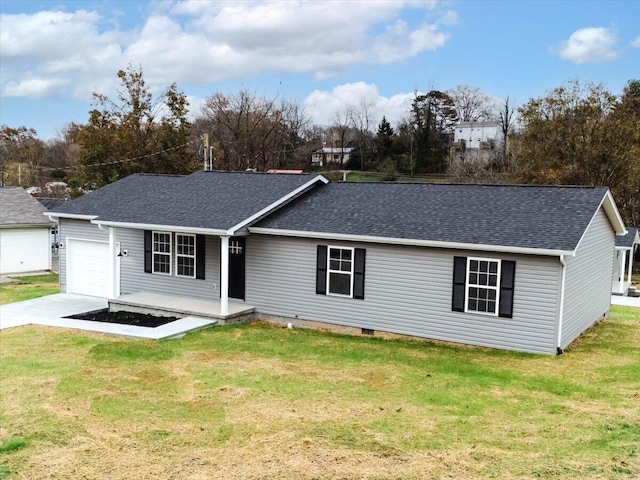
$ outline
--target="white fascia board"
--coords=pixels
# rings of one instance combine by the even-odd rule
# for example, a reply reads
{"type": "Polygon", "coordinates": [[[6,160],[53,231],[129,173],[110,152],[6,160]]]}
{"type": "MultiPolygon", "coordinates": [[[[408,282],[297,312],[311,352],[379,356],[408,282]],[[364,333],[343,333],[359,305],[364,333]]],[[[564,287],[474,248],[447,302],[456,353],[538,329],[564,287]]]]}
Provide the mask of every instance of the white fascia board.
{"type": "Polygon", "coordinates": [[[44,212],[43,215],[47,216],[51,219],[56,218],[56,219],[61,218],[73,219],[82,220],[88,220],[90,221],[97,218],[97,215],[92,215],[70,214],[64,213],[48,212],[44,212]]]}
{"type": "Polygon", "coordinates": [[[321,175],[317,175],[312,179],[283,197],[277,200],[253,215],[228,229],[227,234],[232,237],[236,232],[238,230],[246,226],[257,219],[265,215],[294,198],[308,189],[316,183],[321,182],[325,184],[329,183],[328,179],[321,175]]]}
{"type": "Polygon", "coordinates": [[[148,224],[120,222],[96,220],[92,220],[91,223],[101,226],[108,227],[125,228],[141,230],[169,231],[174,232],[189,233],[211,235],[226,235],[226,231],[221,229],[214,229],[194,227],[189,227],[174,225],[168,225],[148,224]]]}
{"type": "Polygon", "coordinates": [[[604,209],[608,216],[617,235],[625,235],[627,231],[626,227],[615,202],[612,195],[610,190],[607,191],[601,203],[601,205],[604,209]]]}
{"type": "Polygon", "coordinates": [[[486,251],[505,253],[510,253],[532,255],[553,256],[558,257],[562,255],[569,256],[575,256],[575,251],[530,248],[462,243],[385,237],[317,232],[312,232],[266,228],[262,227],[249,227],[250,233],[292,237],[315,238],[319,239],[356,242],[375,243],[442,248],[461,250],[486,251]]]}
{"type": "Polygon", "coordinates": [[[575,250],[577,251],[596,216],[601,208],[603,208],[614,230],[616,235],[625,235],[627,232],[626,228],[618,210],[614,200],[609,190],[607,190],[600,203],[582,234],[580,239],[577,244],[575,250]]]}

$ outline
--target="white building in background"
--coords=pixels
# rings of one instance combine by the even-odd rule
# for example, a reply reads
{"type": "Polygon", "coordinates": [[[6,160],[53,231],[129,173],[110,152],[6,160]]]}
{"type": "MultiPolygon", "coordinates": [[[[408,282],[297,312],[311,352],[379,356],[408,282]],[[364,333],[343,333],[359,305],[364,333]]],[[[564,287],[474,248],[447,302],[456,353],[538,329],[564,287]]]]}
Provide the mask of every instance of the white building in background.
{"type": "Polygon", "coordinates": [[[455,126],[454,135],[454,141],[452,148],[463,161],[477,160],[482,159],[488,159],[493,151],[499,148],[503,140],[503,135],[499,123],[490,121],[462,122],[455,126]]]}
{"type": "Polygon", "coordinates": [[[353,150],[353,147],[323,147],[323,148],[316,150],[312,153],[312,166],[321,166],[336,165],[341,167],[348,162],[350,155],[353,150]]]}
{"type": "Polygon", "coordinates": [[[462,122],[455,126],[454,139],[456,143],[464,141],[466,149],[490,149],[493,144],[493,149],[502,139],[502,134],[499,122],[462,122]]]}

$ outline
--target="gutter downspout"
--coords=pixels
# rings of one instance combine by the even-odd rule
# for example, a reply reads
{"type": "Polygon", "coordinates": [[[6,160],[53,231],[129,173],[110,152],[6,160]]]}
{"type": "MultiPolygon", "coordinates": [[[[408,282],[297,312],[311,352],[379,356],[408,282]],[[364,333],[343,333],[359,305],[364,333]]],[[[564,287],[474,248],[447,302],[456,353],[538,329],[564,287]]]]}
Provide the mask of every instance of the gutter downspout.
{"type": "Polygon", "coordinates": [[[560,255],[560,262],[562,267],[561,286],[560,302],[559,315],[558,338],[557,343],[557,354],[560,355],[564,352],[561,347],[564,309],[565,286],[566,268],[566,263],[564,255],[560,255]]]}

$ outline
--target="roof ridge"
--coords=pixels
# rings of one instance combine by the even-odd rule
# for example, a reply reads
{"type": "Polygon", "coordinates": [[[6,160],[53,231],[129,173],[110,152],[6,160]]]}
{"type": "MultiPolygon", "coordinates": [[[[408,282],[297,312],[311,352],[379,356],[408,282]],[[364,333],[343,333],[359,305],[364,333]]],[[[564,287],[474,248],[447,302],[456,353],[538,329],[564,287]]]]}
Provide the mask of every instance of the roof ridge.
{"type": "Polygon", "coordinates": [[[418,182],[402,181],[398,182],[390,181],[377,181],[367,182],[349,181],[331,182],[333,184],[355,184],[386,185],[410,185],[455,186],[467,186],[490,187],[502,187],[547,188],[562,188],[585,189],[599,189],[604,188],[608,189],[610,187],[604,186],[576,185],[563,185],[541,184],[499,184],[477,183],[447,182],[418,182]]]}

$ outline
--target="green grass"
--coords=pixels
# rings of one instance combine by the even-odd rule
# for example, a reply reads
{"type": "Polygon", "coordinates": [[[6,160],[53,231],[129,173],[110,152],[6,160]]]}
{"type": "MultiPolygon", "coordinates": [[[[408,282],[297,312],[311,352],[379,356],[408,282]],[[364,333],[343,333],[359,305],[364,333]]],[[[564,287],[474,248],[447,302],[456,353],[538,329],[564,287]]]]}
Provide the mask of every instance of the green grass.
{"type": "Polygon", "coordinates": [[[24,439],[20,438],[12,438],[0,444],[0,454],[4,453],[8,453],[16,451],[26,447],[28,443],[24,439]]]}
{"type": "Polygon", "coordinates": [[[609,315],[614,318],[622,320],[640,320],[639,309],[634,307],[614,305],[611,305],[609,315]]]}
{"type": "Polygon", "coordinates": [[[12,277],[16,281],[11,283],[0,284],[0,305],[17,302],[30,299],[53,294],[59,292],[59,275],[53,273],[41,275],[12,277]]]}
{"type": "Polygon", "coordinates": [[[631,479],[640,476],[640,309],[612,307],[610,317],[584,333],[562,356],[550,357],[430,342],[359,337],[296,329],[290,330],[259,323],[218,327],[190,334],[181,339],[157,342],[125,340],[101,335],[36,327],[24,327],[0,332],[0,379],[3,393],[0,414],[0,478],[60,478],[143,478],[352,479],[476,478],[631,479]]]}

